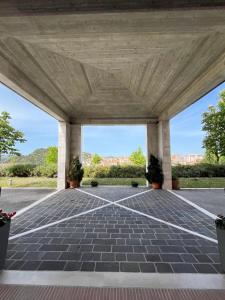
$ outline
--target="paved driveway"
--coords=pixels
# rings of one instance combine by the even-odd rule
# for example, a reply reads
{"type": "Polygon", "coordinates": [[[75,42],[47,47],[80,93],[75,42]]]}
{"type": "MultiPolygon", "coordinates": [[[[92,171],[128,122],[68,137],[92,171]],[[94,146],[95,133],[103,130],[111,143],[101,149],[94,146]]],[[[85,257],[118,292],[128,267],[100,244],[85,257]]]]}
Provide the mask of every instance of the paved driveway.
{"type": "Polygon", "coordinates": [[[0,208],[1,208],[6,211],[17,211],[29,205],[38,200],[55,191],[56,190],[50,189],[32,189],[28,188],[24,189],[20,188],[10,189],[4,189],[3,187],[0,199],[0,208]]]}
{"type": "Polygon", "coordinates": [[[180,199],[176,196],[167,191],[151,191],[146,188],[134,189],[136,188],[102,187],[96,188],[83,188],[79,190],[68,190],[62,191],[46,200],[13,220],[11,230],[11,239],[9,245],[6,269],[15,270],[65,270],[126,272],[201,273],[215,273],[220,272],[220,267],[213,219],[180,199]]]}
{"type": "Polygon", "coordinates": [[[221,214],[225,215],[225,194],[224,189],[214,190],[208,189],[210,190],[183,190],[177,191],[177,193],[189,199],[195,203],[208,210],[216,215],[221,214]]]}

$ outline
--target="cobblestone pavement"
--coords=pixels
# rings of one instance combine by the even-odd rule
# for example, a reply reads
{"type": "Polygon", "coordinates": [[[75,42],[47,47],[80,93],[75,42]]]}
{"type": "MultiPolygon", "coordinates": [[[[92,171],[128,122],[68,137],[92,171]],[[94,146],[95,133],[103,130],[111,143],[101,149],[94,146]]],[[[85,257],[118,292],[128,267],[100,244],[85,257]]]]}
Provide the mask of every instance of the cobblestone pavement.
{"type": "Polygon", "coordinates": [[[216,232],[214,222],[214,220],[190,205],[186,203],[174,195],[167,191],[163,190],[154,190],[148,193],[120,202],[125,206],[145,213],[163,220],[185,228],[216,239],[216,232]]]}
{"type": "Polygon", "coordinates": [[[75,215],[80,213],[97,207],[106,204],[106,202],[102,200],[87,195],[74,190],[68,189],[60,192],[41,203],[29,210],[25,213],[16,218],[12,222],[10,234],[13,235],[19,233],[51,223],[61,219],[75,215]]]}
{"type": "MultiPolygon", "coordinates": [[[[87,214],[29,234],[10,241],[8,249],[8,256],[5,268],[11,270],[65,270],[125,272],[200,273],[221,273],[217,248],[215,243],[164,224],[119,207],[112,205],[87,214]]],[[[179,199],[170,198],[167,191],[152,191],[120,203],[133,206],[137,209],[148,207],[154,208],[156,204],[163,205],[164,214],[160,211],[156,216],[165,220],[167,215],[172,214],[172,219],[167,219],[173,224],[176,212],[177,217],[181,216],[183,224],[179,222],[179,226],[185,225],[185,221],[193,223],[192,214],[197,218],[199,224],[206,219],[199,217],[200,212],[181,203],[182,211],[177,203],[179,199]],[[153,204],[147,205],[146,200],[153,204]],[[135,203],[140,200],[140,206],[135,203]],[[165,205],[161,204],[164,198],[165,205]],[[173,206],[177,209],[172,210],[173,206]]],[[[87,210],[107,203],[74,190],[60,192],[52,203],[61,207],[63,202],[67,203],[68,199],[76,199],[76,211],[87,210]]],[[[114,190],[116,200],[124,197],[125,190],[121,191],[124,196],[119,195],[121,187],[114,190]]],[[[66,206],[66,211],[71,210],[71,201],[66,206]]],[[[62,216],[60,214],[56,217],[62,219],[66,214],[62,216]]],[[[52,210],[52,206],[48,204],[47,209],[52,210]]],[[[142,190],[135,189],[136,194],[142,190]]],[[[212,231],[207,229],[206,235],[212,231]]],[[[59,208],[59,212],[65,212],[59,208]]],[[[202,222],[201,227],[206,226],[202,222]]]]}

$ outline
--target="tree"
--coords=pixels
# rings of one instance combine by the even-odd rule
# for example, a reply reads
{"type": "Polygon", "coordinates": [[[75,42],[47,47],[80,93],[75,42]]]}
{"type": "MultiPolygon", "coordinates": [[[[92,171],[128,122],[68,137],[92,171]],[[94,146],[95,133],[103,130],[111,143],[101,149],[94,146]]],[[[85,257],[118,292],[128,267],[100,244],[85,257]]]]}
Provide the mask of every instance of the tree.
{"type": "Polygon", "coordinates": [[[219,163],[223,156],[225,156],[225,91],[223,91],[220,95],[221,98],[216,106],[211,106],[209,107],[207,112],[203,113],[202,125],[202,130],[206,132],[206,135],[203,141],[203,146],[206,150],[207,156],[215,157],[216,162],[219,163]]]}
{"type": "Polygon", "coordinates": [[[45,158],[45,163],[48,165],[53,164],[57,164],[58,158],[58,148],[56,146],[52,146],[48,148],[47,151],[45,158]]]}
{"type": "Polygon", "coordinates": [[[4,111],[0,114],[0,160],[1,162],[1,157],[3,154],[12,155],[20,155],[19,151],[15,148],[16,143],[23,143],[27,140],[24,137],[24,133],[15,129],[11,126],[10,121],[11,118],[9,113],[4,111]]]}
{"type": "Polygon", "coordinates": [[[101,156],[97,154],[94,154],[92,158],[92,164],[96,165],[100,164],[100,163],[102,160],[101,156]]]}
{"type": "Polygon", "coordinates": [[[136,165],[141,166],[145,165],[146,163],[146,159],[140,146],[139,146],[137,150],[131,153],[130,157],[130,161],[136,165]]]}

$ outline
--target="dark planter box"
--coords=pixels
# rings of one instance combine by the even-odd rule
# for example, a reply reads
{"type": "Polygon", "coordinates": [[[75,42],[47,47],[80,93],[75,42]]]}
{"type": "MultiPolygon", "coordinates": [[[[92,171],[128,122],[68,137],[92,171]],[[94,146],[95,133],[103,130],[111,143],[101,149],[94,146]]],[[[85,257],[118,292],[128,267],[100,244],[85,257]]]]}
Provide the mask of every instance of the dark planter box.
{"type": "Polygon", "coordinates": [[[220,260],[223,272],[225,272],[225,229],[223,228],[218,227],[216,228],[217,234],[218,244],[218,248],[220,256],[220,260]]]}
{"type": "Polygon", "coordinates": [[[10,221],[4,225],[0,227],[0,269],[1,271],[4,267],[6,257],[7,253],[8,240],[9,236],[10,226],[10,221]]]}

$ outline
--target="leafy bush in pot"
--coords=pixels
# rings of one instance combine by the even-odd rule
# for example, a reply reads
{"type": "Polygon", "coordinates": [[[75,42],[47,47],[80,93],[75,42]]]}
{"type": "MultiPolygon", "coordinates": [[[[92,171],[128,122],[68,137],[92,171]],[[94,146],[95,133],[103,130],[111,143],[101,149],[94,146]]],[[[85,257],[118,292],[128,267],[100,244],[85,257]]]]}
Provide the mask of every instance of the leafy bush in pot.
{"type": "Polygon", "coordinates": [[[71,162],[68,175],[68,179],[71,181],[76,181],[81,182],[82,179],[84,174],[84,169],[83,171],[82,165],[79,160],[79,159],[78,155],[77,157],[73,158],[71,162]]]}
{"type": "Polygon", "coordinates": [[[135,181],[132,181],[131,184],[131,186],[137,188],[139,184],[139,183],[135,181]]]}
{"type": "Polygon", "coordinates": [[[163,183],[164,177],[163,175],[161,166],[159,161],[154,155],[150,155],[149,164],[147,168],[148,170],[149,171],[145,174],[146,178],[150,184],[155,183],[159,183],[161,186],[163,183]]]}
{"type": "Polygon", "coordinates": [[[99,185],[98,181],[96,181],[92,180],[91,183],[92,188],[93,187],[97,187],[99,185]]]}

